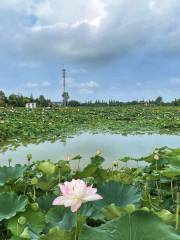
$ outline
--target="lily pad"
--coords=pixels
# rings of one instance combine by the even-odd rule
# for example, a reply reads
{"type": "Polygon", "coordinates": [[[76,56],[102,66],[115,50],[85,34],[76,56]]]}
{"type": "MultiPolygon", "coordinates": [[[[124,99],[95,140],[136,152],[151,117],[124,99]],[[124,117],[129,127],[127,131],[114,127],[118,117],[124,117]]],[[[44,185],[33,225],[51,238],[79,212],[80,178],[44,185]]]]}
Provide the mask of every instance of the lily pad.
{"type": "Polygon", "coordinates": [[[40,240],[74,240],[74,232],[69,232],[65,231],[62,229],[58,227],[53,227],[55,228],[50,229],[47,235],[41,237],[40,240]]]}
{"type": "Polygon", "coordinates": [[[103,198],[102,200],[98,201],[95,202],[95,204],[101,207],[107,206],[113,203],[118,206],[123,207],[127,206],[125,205],[133,204],[137,205],[140,204],[141,194],[138,189],[139,188],[129,185],[123,184],[119,182],[110,181],[110,182],[103,183],[102,185],[98,186],[98,192],[103,198]]]}
{"type": "Polygon", "coordinates": [[[56,168],[55,164],[49,161],[45,161],[43,162],[42,162],[37,165],[37,169],[43,173],[48,176],[54,174],[56,170],[56,168]]]}
{"type": "Polygon", "coordinates": [[[7,193],[0,193],[0,221],[5,219],[9,219],[16,215],[19,212],[24,212],[28,203],[28,198],[25,196],[19,196],[15,193],[13,192],[7,193]]]}
{"type": "Polygon", "coordinates": [[[26,166],[18,165],[14,166],[16,167],[8,167],[6,166],[0,167],[0,186],[4,186],[7,183],[13,182],[23,176],[23,175],[27,168],[26,166]]]}
{"type": "Polygon", "coordinates": [[[48,212],[46,216],[46,221],[52,225],[52,227],[57,226],[66,230],[71,230],[74,226],[75,228],[76,223],[75,218],[75,214],[74,214],[69,210],[71,209],[66,209],[62,206],[58,206],[58,207],[51,208],[48,212]]]}
{"type": "Polygon", "coordinates": [[[131,240],[129,239],[138,240],[179,240],[179,237],[175,231],[171,226],[167,225],[159,218],[153,214],[145,211],[136,211],[131,214],[127,214],[127,215],[111,221],[99,227],[95,228],[84,226],[81,232],[79,240],[87,240],[91,239],[100,240],[131,240]]]}

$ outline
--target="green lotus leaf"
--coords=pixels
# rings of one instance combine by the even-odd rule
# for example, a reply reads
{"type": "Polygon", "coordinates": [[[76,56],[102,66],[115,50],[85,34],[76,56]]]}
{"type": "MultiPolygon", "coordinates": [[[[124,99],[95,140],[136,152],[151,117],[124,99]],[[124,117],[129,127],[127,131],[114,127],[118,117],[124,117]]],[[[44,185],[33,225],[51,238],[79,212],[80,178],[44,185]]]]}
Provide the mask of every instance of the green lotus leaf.
{"type": "Polygon", "coordinates": [[[119,182],[110,181],[110,182],[103,183],[102,185],[98,186],[98,192],[103,198],[104,199],[95,202],[95,204],[101,207],[107,206],[114,203],[116,206],[125,207],[126,205],[133,204],[138,205],[140,202],[141,197],[141,193],[139,192],[138,188],[135,187],[130,185],[123,184],[119,182]]]}
{"type": "Polygon", "coordinates": [[[16,216],[8,221],[8,228],[11,232],[12,233],[16,236],[20,236],[25,230],[26,233],[27,229],[27,226],[35,233],[37,234],[41,232],[45,225],[45,214],[41,211],[36,211],[36,212],[29,208],[26,212],[16,215],[16,216]],[[23,226],[23,224],[18,224],[18,220],[23,217],[26,218],[26,222],[23,226]],[[18,225],[18,232],[17,229],[17,223],[18,225]]]}
{"type": "Polygon", "coordinates": [[[14,236],[9,239],[11,240],[22,240],[22,238],[14,236]]]}
{"type": "Polygon", "coordinates": [[[37,201],[39,205],[39,207],[45,211],[47,211],[51,208],[53,207],[52,204],[53,201],[56,197],[57,196],[53,194],[49,194],[47,195],[43,195],[38,198],[37,201]]]}
{"type": "Polygon", "coordinates": [[[86,203],[82,205],[79,211],[79,213],[83,216],[85,216],[91,219],[98,220],[102,220],[103,222],[104,218],[103,214],[102,214],[100,209],[98,209],[98,208],[94,203],[90,202],[88,203],[86,203]]]}
{"type": "Polygon", "coordinates": [[[53,227],[55,228],[50,229],[47,235],[40,237],[40,240],[74,240],[74,232],[69,232],[62,229],[58,227],[53,227]]]}
{"type": "Polygon", "coordinates": [[[71,172],[71,168],[69,162],[62,160],[60,160],[57,165],[58,165],[58,168],[60,168],[60,175],[63,176],[64,176],[70,173],[71,172]]]}
{"type": "Polygon", "coordinates": [[[40,178],[39,178],[38,182],[37,187],[38,188],[42,189],[44,191],[48,191],[53,188],[56,184],[56,179],[53,177],[44,175],[40,178]]]}
{"type": "Polygon", "coordinates": [[[51,175],[53,175],[55,172],[57,168],[56,168],[55,164],[49,161],[43,161],[45,162],[41,162],[37,165],[37,169],[43,173],[48,176],[51,175]]]}
{"type": "Polygon", "coordinates": [[[13,182],[18,179],[22,177],[23,177],[23,175],[27,168],[26,166],[17,165],[14,167],[8,167],[6,166],[0,167],[0,186],[4,186],[7,183],[13,182]]]}
{"type": "Polygon", "coordinates": [[[101,210],[103,214],[107,220],[111,220],[118,217],[126,215],[126,214],[134,211],[137,210],[135,206],[136,205],[126,205],[128,206],[124,208],[116,206],[115,204],[110,204],[112,205],[109,205],[105,208],[104,208],[101,210]]]}
{"type": "Polygon", "coordinates": [[[95,166],[99,166],[104,162],[104,158],[101,156],[97,154],[98,155],[96,155],[93,157],[91,157],[91,163],[97,165],[95,166]]]}
{"type": "Polygon", "coordinates": [[[100,240],[131,240],[129,239],[138,240],[179,240],[180,238],[175,231],[172,226],[167,225],[159,218],[152,213],[144,211],[136,211],[131,214],[127,214],[126,216],[115,219],[99,227],[93,228],[88,226],[84,226],[82,230],[80,235],[79,240],[87,240],[91,239],[100,240]]]}
{"type": "Polygon", "coordinates": [[[84,168],[82,172],[77,171],[74,177],[75,178],[86,178],[92,176],[93,176],[93,173],[94,175],[97,170],[98,168],[99,167],[95,164],[88,164],[90,165],[86,165],[88,166],[84,168]]]}
{"type": "Polygon", "coordinates": [[[165,209],[160,210],[162,211],[156,212],[155,213],[156,215],[162,219],[162,221],[164,221],[166,223],[170,223],[170,224],[174,222],[175,222],[176,218],[175,220],[175,215],[173,214],[169,211],[165,209]]]}
{"type": "Polygon", "coordinates": [[[177,176],[180,176],[180,168],[170,167],[162,171],[161,172],[161,176],[163,176],[169,178],[173,178],[177,176]]]}
{"type": "Polygon", "coordinates": [[[76,156],[71,159],[73,160],[78,160],[82,159],[82,156],[79,154],[77,155],[76,156]]]}
{"type": "Polygon", "coordinates": [[[21,196],[23,195],[18,196],[16,193],[12,192],[9,192],[5,193],[0,193],[0,221],[5,219],[9,219],[16,215],[19,212],[24,212],[28,203],[28,198],[25,196],[21,196]]]}
{"type": "Polygon", "coordinates": [[[46,222],[50,223],[53,226],[51,227],[57,226],[66,230],[71,230],[74,226],[75,228],[76,223],[75,218],[75,214],[74,214],[69,210],[71,209],[67,209],[62,206],[56,206],[58,207],[51,208],[48,212],[46,216],[46,222]]]}

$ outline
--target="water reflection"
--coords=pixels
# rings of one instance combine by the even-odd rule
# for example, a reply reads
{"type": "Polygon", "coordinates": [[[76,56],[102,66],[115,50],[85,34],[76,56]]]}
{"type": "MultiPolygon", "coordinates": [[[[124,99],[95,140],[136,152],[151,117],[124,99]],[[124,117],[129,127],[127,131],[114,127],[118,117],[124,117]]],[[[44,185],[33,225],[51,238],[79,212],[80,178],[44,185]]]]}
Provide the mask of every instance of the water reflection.
{"type": "Polygon", "coordinates": [[[79,154],[83,156],[81,163],[84,167],[88,163],[91,156],[95,154],[97,150],[101,151],[106,160],[105,165],[106,167],[111,166],[113,161],[126,156],[138,157],[145,156],[149,154],[157,147],[161,147],[165,146],[173,148],[177,148],[180,147],[180,136],[176,135],[164,135],[154,134],[150,135],[146,134],[142,135],[131,135],[125,136],[117,134],[95,134],[83,133],[72,138],[68,138],[65,143],[61,141],[51,142],[47,141],[43,143],[38,144],[29,144],[26,146],[21,146],[14,150],[9,150],[5,152],[0,154],[0,161],[1,165],[8,164],[8,158],[12,158],[13,163],[27,163],[26,156],[29,153],[31,153],[33,158],[32,159],[33,161],[50,159],[56,162],[56,161],[64,159],[68,156],[72,157],[79,154]]]}

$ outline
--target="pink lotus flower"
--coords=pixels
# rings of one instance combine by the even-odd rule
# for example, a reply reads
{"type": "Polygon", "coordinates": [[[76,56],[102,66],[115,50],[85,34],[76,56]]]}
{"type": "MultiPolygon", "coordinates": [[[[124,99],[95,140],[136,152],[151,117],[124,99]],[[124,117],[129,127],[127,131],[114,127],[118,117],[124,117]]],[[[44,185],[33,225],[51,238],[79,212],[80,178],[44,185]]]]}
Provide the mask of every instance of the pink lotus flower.
{"type": "Polygon", "coordinates": [[[91,201],[100,200],[103,198],[95,192],[97,192],[97,189],[92,187],[93,186],[87,186],[85,182],[81,180],[77,179],[79,180],[73,180],[70,182],[66,182],[63,184],[59,184],[60,190],[61,190],[62,196],[57,197],[53,202],[53,205],[63,205],[66,207],[71,207],[71,211],[74,212],[75,212],[81,207],[82,203],[88,202],[91,201]]]}

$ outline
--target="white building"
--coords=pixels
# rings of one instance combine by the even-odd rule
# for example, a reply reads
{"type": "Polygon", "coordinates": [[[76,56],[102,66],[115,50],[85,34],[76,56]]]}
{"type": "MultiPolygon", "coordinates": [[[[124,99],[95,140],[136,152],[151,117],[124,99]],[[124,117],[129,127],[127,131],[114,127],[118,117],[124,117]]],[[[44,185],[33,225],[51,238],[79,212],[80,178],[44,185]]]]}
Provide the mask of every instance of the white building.
{"type": "Polygon", "coordinates": [[[29,109],[35,109],[37,107],[36,104],[37,103],[26,103],[26,108],[29,109]]]}

